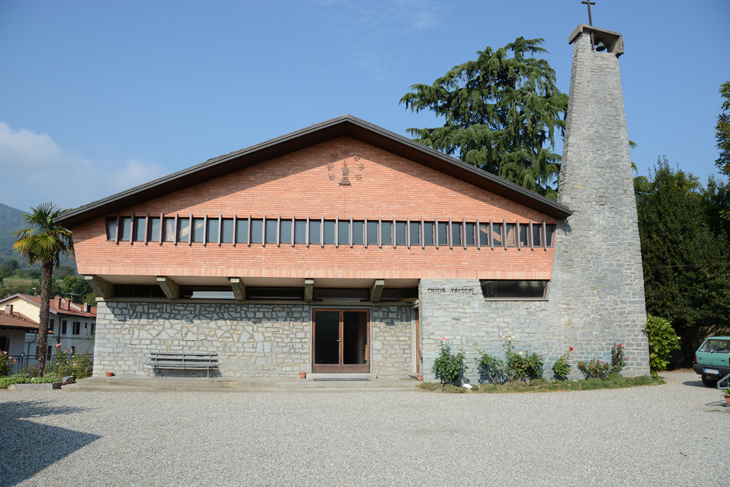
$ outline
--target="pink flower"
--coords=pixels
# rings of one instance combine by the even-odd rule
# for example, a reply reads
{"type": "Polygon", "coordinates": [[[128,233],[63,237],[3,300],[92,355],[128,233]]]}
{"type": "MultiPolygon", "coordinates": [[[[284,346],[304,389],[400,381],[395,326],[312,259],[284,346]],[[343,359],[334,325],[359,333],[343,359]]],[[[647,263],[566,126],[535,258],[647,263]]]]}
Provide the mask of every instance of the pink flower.
{"type": "Polygon", "coordinates": [[[67,353],[67,350],[64,350],[64,353],[67,353]]]}
{"type": "Polygon", "coordinates": [[[60,347],[61,344],[59,343],[54,346],[59,347],[60,347]]]}
{"type": "Polygon", "coordinates": [[[7,351],[3,351],[3,354],[7,355],[7,351]]]}
{"type": "Polygon", "coordinates": [[[619,348],[620,347],[624,346],[622,344],[618,344],[619,348]]]}
{"type": "Polygon", "coordinates": [[[445,341],[449,341],[450,340],[446,337],[445,336],[445,341]]]}

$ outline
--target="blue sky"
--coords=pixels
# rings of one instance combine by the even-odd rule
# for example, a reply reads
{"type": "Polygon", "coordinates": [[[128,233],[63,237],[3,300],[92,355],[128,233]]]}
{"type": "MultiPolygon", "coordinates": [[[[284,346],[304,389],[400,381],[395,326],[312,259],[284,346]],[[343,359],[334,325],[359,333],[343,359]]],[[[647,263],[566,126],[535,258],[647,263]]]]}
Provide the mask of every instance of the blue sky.
{"type": "MultiPolygon", "coordinates": [[[[277,1],[217,0],[213,2],[167,1],[0,1],[0,202],[25,210],[45,200],[71,208],[201,162],[348,112],[404,136],[407,128],[440,125],[429,113],[413,114],[397,104],[413,83],[430,83],[453,66],[476,57],[476,51],[507,44],[519,36],[545,39],[549,62],[556,71],[560,89],[568,93],[572,48],[566,40],[578,23],[587,23],[587,11],[579,0],[469,1],[277,1]]],[[[723,0],[690,1],[598,0],[592,11],[595,26],[623,33],[626,53],[620,60],[629,137],[640,145],[631,155],[644,175],[660,154],[705,181],[716,170],[714,129],[721,103],[718,86],[730,78],[730,2],[723,0]]]]}

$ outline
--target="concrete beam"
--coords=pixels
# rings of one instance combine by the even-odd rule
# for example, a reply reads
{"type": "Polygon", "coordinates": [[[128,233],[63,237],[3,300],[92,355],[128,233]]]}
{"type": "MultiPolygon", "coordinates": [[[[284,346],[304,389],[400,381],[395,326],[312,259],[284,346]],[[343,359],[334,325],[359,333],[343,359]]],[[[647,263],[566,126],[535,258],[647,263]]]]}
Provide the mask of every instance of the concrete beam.
{"type": "Polygon", "coordinates": [[[235,277],[228,278],[233,292],[237,301],[244,301],[246,298],[246,287],[241,278],[235,277]]]}
{"type": "Polygon", "coordinates": [[[304,294],[304,300],[310,303],[313,299],[314,281],[313,279],[305,279],[304,294]]]}
{"type": "Polygon", "coordinates": [[[85,281],[89,285],[97,296],[104,298],[109,298],[113,297],[114,291],[114,285],[103,279],[98,276],[91,275],[87,275],[83,277],[85,281]]]}
{"type": "Polygon", "coordinates": [[[384,286],[384,280],[380,279],[376,279],[370,289],[370,302],[376,303],[380,302],[384,286]]]}
{"type": "Polygon", "coordinates": [[[160,287],[165,295],[169,299],[180,299],[180,285],[175,282],[174,280],[169,277],[163,276],[157,276],[157,282],[160,287]]]}

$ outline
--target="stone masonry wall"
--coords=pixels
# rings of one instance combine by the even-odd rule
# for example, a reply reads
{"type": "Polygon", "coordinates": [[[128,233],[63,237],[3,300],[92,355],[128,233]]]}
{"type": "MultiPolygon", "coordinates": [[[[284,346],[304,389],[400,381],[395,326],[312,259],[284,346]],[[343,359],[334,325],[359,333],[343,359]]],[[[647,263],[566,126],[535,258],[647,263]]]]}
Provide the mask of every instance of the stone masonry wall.
{"type": "MultiPolygon", "coordinates": [[[[293,377],[300,372],[309,372],[311,367],[311,309],[309,305],[225,304],[134,302],[107,302],[98,302],[94,371],[98,377],[111,370],[118,375],[153,375],[152,370],[145,367],[151,352],[167,351],[218,352],[219,374],[224,377],[293,377]]],[[[382,376],[401,376],[411,371],[412,356],[411,321],[412,312],[407,306],[374,307],[371,311],[372,372],[382,376]]],[[[165,375],[175,375],[175,371],[164,371],[165,375]]]]}

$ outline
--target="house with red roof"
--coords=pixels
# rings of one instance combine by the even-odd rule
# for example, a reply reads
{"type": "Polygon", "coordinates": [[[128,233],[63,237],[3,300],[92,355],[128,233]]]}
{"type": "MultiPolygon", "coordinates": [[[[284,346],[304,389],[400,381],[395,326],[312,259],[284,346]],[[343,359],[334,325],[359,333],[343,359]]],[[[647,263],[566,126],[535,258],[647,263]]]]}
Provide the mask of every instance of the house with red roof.
{"type": "Polygon", "coordinates": [[[39,324],[27,316],[15,310],[13,304],[5,306],[0,313],[0,352],[5,352],[12,357],[16,358],[24,353],[26,349],[26,335],[37,336],[39,328],[39,324]]]}

